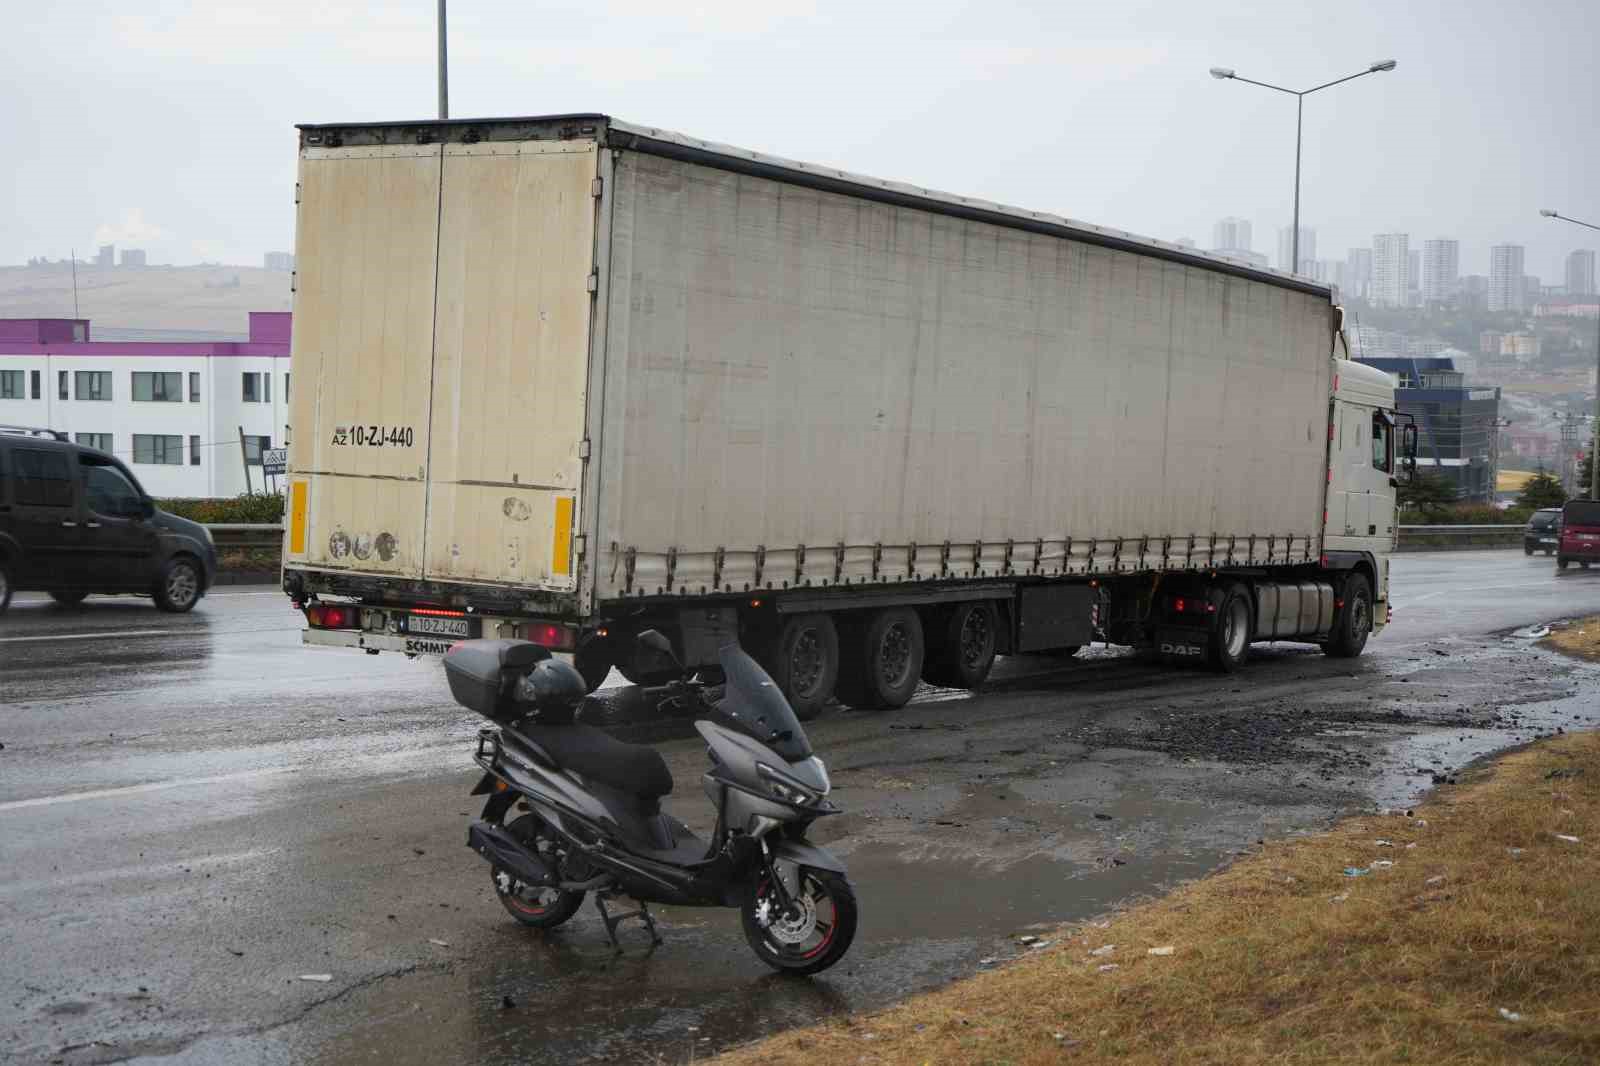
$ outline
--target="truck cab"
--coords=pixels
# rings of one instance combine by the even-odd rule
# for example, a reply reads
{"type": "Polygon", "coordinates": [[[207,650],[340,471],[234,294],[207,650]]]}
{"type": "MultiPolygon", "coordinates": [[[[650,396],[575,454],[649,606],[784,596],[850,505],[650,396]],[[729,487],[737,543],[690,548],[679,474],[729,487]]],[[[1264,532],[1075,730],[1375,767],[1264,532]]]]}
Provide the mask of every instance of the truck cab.
{"type": "Polygon", "coordinates": [[[1372,588],[1375,604],[1372,630],[1380,630],[1387,621],[1389,558],[1397,540],[1396,494],[1407,448],[1400,445],[1401,429],[1395,406],[1395,388],[1392,378],[1385,372],[1342,358],[1336,365],[1329,421],[1329,464],[1324,527],[1324,566],[1333,569],[1352,569],[1365,571],[1372,588]]]}

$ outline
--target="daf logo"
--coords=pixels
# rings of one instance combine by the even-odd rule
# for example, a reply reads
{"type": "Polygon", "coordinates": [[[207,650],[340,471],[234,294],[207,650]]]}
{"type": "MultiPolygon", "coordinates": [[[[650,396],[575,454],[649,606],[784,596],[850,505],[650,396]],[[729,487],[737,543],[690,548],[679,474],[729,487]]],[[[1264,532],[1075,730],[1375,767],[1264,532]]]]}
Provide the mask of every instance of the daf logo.
{"type": "Polygon", "coordinates": [[[1159,647],[1162,654],[1177,656],[1199,656],[1203,654],[1203,648],[1193,645],[1164,643],[1159,647]]]}

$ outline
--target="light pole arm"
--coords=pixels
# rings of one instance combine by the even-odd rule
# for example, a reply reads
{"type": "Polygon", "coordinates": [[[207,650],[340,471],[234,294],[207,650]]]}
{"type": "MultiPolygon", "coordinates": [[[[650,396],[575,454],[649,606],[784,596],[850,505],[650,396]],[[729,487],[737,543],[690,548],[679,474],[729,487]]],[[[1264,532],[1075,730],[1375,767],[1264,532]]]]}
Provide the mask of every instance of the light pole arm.
{"type": "Polygon", "coordinates": [[[1225,80],[1234,80],[1262,87],[1292,95],[1303,95],[1298,91],[1275,85],[1243,77],[1236,74],[1232,74],[1225,80]]]}
{"type": "Polygon", "coordinates": [[[1370,74],[1378,72],[1370,69],[1346,76],[1303,91],[1298,95],[1306,95],[1370,74]]]}
{"type": "Polygon", "coordinates": [[[1555,218],[1592,229],[1600,230],[1600,226],[1579,220],[1555,212],[1551,212],[1546,216],[1555,218]]]}

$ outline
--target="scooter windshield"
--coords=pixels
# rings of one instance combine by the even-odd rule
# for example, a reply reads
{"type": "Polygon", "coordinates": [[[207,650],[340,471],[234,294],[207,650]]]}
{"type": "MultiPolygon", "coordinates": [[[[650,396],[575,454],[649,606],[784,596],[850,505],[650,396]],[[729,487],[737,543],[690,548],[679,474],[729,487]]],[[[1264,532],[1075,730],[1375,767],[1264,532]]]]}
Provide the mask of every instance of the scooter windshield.
{"type": "Polygon", "coordinates": [[[785,696],[760,665],[736,644],[728,644],[720,649],[719,656],[726,680],[725,696],[720,709],[728,724],[767,746],[789,762],[798,762],[813,756],[808,739],[785,696]]]}

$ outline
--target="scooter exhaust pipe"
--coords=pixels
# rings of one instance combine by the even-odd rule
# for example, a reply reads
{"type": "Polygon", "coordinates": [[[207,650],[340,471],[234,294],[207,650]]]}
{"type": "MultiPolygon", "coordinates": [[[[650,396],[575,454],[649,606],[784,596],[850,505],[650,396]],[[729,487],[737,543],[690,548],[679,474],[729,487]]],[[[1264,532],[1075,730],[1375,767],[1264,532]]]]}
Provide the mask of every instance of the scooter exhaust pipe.
{"type": "Polygon", "coordinates": [[[488,861],[503,868],[525,885],[558,886],[559,878],[544,860],[529,850],[501,827],[479,820],[469,824],[468,846],[488,861]]]}

